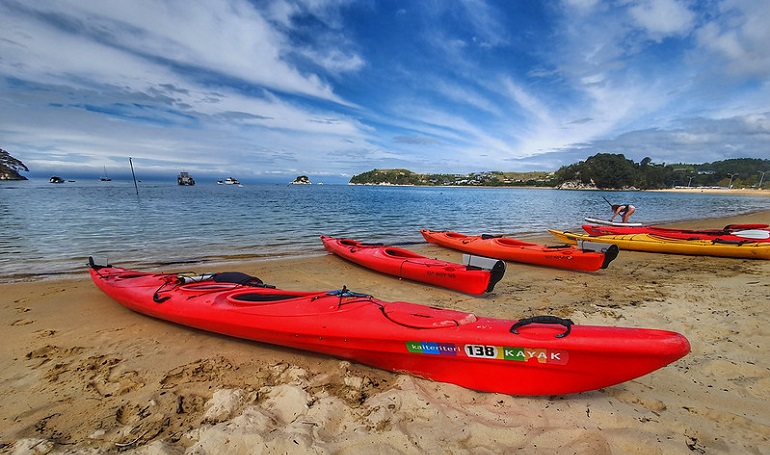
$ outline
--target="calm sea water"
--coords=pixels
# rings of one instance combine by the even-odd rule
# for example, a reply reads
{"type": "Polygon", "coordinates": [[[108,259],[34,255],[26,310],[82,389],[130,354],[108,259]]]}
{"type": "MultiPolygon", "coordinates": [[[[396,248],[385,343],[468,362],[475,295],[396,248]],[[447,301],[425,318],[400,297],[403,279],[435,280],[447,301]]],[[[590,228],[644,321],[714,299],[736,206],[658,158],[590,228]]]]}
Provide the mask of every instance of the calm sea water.
{"type": "Polygon", "coordinates": [[[136,267],[325,254],[318,236],[324,234],[405,246],[424,242],[418,229],[452,230],[468,234],[504,234],[521,238],[548,235],[547,229],[579,230],[585,216],[609,217],[610,210],[602,195],[616,203],[632,203],[638,208],[632,220],[650,223],[725,216],[770,209],[770,198],[704,194],[578,191],[503,188],[371,187],[367,186],[246,184],[239,186],[200,183],[192,187],[181,187],[172,182],[142,182],[137,195],[133,181],[81,181],[50,185],[45,179],[0,183],[0,282],[41,279],[84,272],[88,256],[106,258],[118,265],[136,267]]]}

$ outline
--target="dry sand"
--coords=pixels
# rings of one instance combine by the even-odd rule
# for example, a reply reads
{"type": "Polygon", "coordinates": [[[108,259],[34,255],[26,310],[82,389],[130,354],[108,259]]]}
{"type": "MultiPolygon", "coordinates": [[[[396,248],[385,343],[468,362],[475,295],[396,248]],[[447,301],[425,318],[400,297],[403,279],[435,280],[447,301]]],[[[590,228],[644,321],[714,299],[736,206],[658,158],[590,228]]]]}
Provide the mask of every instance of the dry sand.
{"type": "MultiPolygon", "coordinates": [[[[770,334],[770,261],[680,256],[623,251],[608,269],[591,274],[512,264],[492,294],[476,297],[378,275],[331,256],[231,265],[225,268],[253,274],[282,289],[323,290],[347,287],[386,300],[403,300],[470,311],[480,315],[515,319],[542,314],[570,317],[575,323],[663,328],[686,334],[692,345],[692,354],[652,374],[603,390],[566,396],[520,397],[471,391],[457,386],[393,374],[333,358],[215,335],[155,320],[124,309],[101,293],[84,274],[78,279],[1,285],[0,327],[0,453],[114,453],[120,451],[151,454],[295,454],[446,454],[541,453],[615,454],[770,453],[770,353],[766,347],[770,334]]],[[[717,227],[730,223],[770,223],[770,211],[736,218],[683,223],[679,227],[717,227]]],[[[427,245],[413,249],[426,255],[459,262],[461,254],[427,245]]],[[[544,237],[541,243],[557,243],[544,237]]]]}
{"type": "Polygon", "coordinates": [[[749,188],[732,188],[732,189],[713,187],[677,187],[675,188],[656,190],[645,190],[652,192],[663,192],[686,193],[698,193],[721,194],[725,194],[745,196],[755,196],[766,197],[770,196],[770,191],[765,189],[749,188]]]}

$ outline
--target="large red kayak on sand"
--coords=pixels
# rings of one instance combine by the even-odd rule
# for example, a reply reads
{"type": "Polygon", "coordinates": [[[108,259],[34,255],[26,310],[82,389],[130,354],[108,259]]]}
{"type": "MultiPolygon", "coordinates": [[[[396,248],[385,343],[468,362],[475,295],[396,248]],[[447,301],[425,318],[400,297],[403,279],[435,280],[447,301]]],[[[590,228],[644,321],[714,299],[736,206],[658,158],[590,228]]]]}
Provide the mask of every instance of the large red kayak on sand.
{"type": "Polygon", "coordinates": [[[471,236],[449,231],[433,231],[426,229],[419,230],[426,241],[444,247],[481,256],[509,261],[581,271],[594,271],[606,268],[612,260],[616,258],[619,250],[606,245],[600,251],[584,249],[569,245],[549,246],[525,242],[516,239],[487,235],[477,235],[471,236]]]}
{"type": "Polygon", "coordinates": [[[654,371],[688,354],[690,347],[688,340],[678,333],[652,329],[572,325],[570,320],[546,316],[517,321],[482,317],[470,313],[403,302],[386,302],[367,295],[353,293],[345,289],[327,292],[299,292],[276,289],[262,284],[259,279],[235,272],[196,276],[139,272],[111,266],[97,266],[91,261],[90,274],[95,284],[110,297],[131,310],[150,316],[195,328],[246,339],[330,355],[387,370],[455,384],[475,390],[518,395],[546,395],[576,393],[614,385],[654,371]]]}
{"type": "Polygon", "coordinates": [[[366,244],[351,239],[337,238],[321,235],[321,239],[326,250],[358,265],[383,273],[411,280],[430,284],[471,294],[479,294],[492,291],[495,285],[503,276],[505,272],[505,265],[504,261],[499,261],[489,270],[429,258],[405,249],[375,244],[366,244]]]}
{"type": "Polygon", "coordinates": [[[583,229],[592,236],[611,235],[652,234],[673,239],[690,240],[705,240],[729,242],[770,242],[770,232],[767,225],[758,224],[736,225],[729,225],[722,229],[706,229],[700,230],[668,228],[653,226],[627,227],[603,226],[584,224],[583,229]]]}

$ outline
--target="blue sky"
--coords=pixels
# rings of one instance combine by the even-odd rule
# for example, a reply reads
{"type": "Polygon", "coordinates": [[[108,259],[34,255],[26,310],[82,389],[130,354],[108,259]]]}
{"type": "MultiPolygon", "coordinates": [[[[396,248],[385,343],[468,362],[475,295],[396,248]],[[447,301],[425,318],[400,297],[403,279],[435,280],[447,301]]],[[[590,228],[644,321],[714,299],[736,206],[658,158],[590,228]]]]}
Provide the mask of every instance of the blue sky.
{"type": "Polygon", "coordinates": [[[244,181],[284,181],[305,174],[315,182],[345,182],[353,175],[376,168],[406,168],[416,172],[551,171],[598,153],[620,153],[637,162],[648,156],[656,163],[702,163],[736,157],[770,158],[770,2],[751,0],[484,1],[416,0],[300,0],[294,1],[198,0],[3,0],[0,4],[0,146],[31,168],[31,176],[101,174],[104,165],[115,175],[128,172],[128,156],[143,176],[173,177],[183,168],[200,179],[235,176],[244,181]]]}

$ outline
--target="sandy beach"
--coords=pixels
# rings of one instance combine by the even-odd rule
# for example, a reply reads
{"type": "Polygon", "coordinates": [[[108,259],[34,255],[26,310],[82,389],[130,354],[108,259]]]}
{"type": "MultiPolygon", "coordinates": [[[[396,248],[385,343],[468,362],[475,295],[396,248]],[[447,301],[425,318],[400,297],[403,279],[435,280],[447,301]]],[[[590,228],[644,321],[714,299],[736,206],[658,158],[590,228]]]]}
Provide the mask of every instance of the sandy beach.
{"type": "Polygon", "coordinates": [[[703,187],[677,187],[673,188],[660,190],[648,190],[646,191],[681,193],[698,193],[721,194],[725,194],[747,196],[770,197],[770,191],[765,189],[737,188],[730,188],[732,189],[725,188],[703,187]]]}
{"type": "MultiPolygon", "coordinates": [[[[521,397],[473,391],[452,385],[391,373],[329,357],[220,336],[156,320],[128,311],[100,292],[88,278],[84,264],[82,276],[68,280],[1,284],[0,453],[41,453],[240,454],[448,454],[547,453],[590,454],[770,454],[770,353],[766,347],[770,334],[770,261],[683,256],[623,251],[608,269],[589,274],[509,263],[506,275],[493,292],[480,298],[372,273],[331,255],[228,265],[214,270],[191,266],[195,272],[244,271],[280,288],[295,290],[326,290],[346,287],[387,300],[401,300],[468,311],[479,315],[513,319],[545,314],[567,317],[580,324],[660,328],[680,332],[690,339],[692,354],[656,372],[616,386],[581,394],[545,397],[521,397]]],[[[770,223],[770,211],[737,217],[678,223],[674,227],[711,228],[733,223],[770,223]]],[[[411,249],[427,256],[459,262],[462,254],[426,244],[411,249]]],[[[558,244],[544,235],[538,243],[558,244]]]]}

